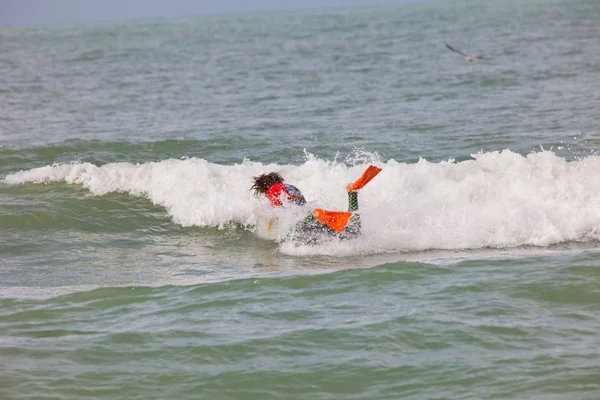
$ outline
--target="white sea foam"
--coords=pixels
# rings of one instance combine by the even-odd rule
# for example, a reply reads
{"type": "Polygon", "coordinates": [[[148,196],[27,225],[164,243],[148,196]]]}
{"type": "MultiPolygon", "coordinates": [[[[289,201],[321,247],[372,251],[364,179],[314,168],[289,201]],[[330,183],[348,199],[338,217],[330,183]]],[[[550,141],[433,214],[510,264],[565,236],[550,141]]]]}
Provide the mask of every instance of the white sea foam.
{"type": "MultiPolygon", "coordinates": [[[[455,249],[533,245],[544,246],[565,241],[598,240],[600,236],[600,157],[592,156],[576,161],[568,162],[548,150],[525,156],[507,150],[500,152],[474,154],[469,161],[431,163],[423,159],[413,165],[390,160],[386,162],[373,161],[384,170],[360,192],[360,211],[363,223],[363,235],[357,240],[324,244],[320,250],[286,244],[281,247],[283,251],[299,254],[329,253],[346,254],[369,251],[395,251],[433,249],[455,249]]],[[[19,172],[5,177],[6,184],[41,183],[59,181],[82,185],[96,196],[118,191],[146,197],[156,204],[164,206],[175,223],[184,226],[212,226],[226,229],[236,225],[252,230],[261,222],[277,213],[284,226],[299,215],[286,216],[287,210],[273,210],[264,199],[256,199],[249,189],[253,176],[270,171],[279,171],[286,180],[301,189],[312,207],[343,210],[347,208],[345,185],[359,177],[366,165],[348,165],[309,157],[303,165],[268,165],[248,161],[230,166],[214,164],[201,159],[168,160],[141,164],[113,163],[98,167],[88,163],[55,165],[19,172]]]]}

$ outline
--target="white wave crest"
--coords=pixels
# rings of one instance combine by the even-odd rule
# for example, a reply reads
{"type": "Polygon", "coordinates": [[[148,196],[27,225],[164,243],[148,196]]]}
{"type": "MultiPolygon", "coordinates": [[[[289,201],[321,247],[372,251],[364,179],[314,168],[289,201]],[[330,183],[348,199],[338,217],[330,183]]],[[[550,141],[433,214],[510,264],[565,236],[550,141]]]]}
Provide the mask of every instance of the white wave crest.
{"type": "MultiPolygon", "coordinates": [[[[408,164],[390,160],[385,163],[373,160],[384,171],[360,192],[360,211],[363,223],[363,236],[351,242],[326,244],[338,254],[351,254],[368,251],[395,251],[433,249],[455,249],[533,245],[543,246],[566,241],[597,240],[600,236],[600,156],[591,156],[581,160],[569,162],[550,151],[543,151],[525,156],[507,151],[474,154],[469,161],[431,163],[423,159],[416,163],[408,164]]],[[[343,210],[347,208],[345,185],[355,180],[362,172],[365,165],[348,166],[344,163],[323,161],[310,156],[303,165],[268,165],[248,161],[230,166],[215,164],[201,159],[169,160],[141,164],[117,163],[98,166],[87,163],[54,165],[8,175],[4,180],[6,184],[41,183],[60,181],[81,185],[97,196],[116,191],[147,197],[155,204],[164,206],[174,222],[183,226],[213,226],[223,228],[235,223],[251,229],[260,221],[273,215],[273,211],[264,199],[256,199],[250,190],[253,176],[270,171],[279,171],[286,180],[301,189],[312,207],[343,210]]],[[[305,253],[306,249],[294,249],[290,245],[282,247],[290,252],[305,253]]]]}

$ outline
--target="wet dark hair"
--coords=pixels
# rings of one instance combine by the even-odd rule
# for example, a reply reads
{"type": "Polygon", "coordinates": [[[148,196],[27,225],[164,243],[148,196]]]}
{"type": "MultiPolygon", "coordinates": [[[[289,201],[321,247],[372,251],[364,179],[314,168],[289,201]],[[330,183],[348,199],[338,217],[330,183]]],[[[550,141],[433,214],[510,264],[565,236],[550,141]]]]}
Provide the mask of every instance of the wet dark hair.
{"type": "Polygon", "coordinates": [[[268,190],[273,184],[278,183],[284,182],[284,181],[280,174],[276,172],[272,172],[268,174],[264,174],[257,176],[253,177],[254,183],[250,189],[255,191],[253,192],[257,198],[260,194],[266,194],[268,190]]]}

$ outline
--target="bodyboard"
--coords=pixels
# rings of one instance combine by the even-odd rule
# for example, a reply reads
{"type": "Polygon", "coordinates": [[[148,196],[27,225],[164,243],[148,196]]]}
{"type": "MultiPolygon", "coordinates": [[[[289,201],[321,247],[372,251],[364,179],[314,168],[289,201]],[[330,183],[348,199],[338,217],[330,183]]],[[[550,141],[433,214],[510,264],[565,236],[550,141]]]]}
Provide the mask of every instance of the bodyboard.
{"type": "Polygon", "coordinates": [[[260,219],[257,223],[255,232],[258,237],[265,240],[273,241],[278,239],[280,229],[278,223],[277,218],[272,218],[270,219],[260,219]]]}

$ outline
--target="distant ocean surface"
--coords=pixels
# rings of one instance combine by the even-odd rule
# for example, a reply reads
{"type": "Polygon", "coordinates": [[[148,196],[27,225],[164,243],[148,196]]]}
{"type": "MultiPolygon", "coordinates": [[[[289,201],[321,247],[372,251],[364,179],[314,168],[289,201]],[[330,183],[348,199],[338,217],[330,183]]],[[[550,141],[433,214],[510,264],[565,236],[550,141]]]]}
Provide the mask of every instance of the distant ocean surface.
{"type": "Polygon", "coordinates": [[[595,0],[468,1],[463,0],[380,7],[0,28],[0,399],[311,399],[600,399],[600,4],[595,0]],[[346,209],[345,185],[355,180],[370,163],[384,170],[359,193],[364,234],[352,241],[330,241],[314,246],[264,239],[258,229],[275,211],[249,191],[254,175],[276,170],[305,194],[311,208],[346,209]],[[444,41],[468,54],[491,57],[470,63],[445,47],[444,41]]]}

